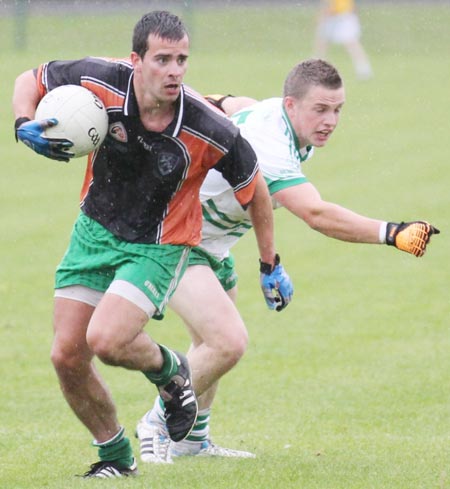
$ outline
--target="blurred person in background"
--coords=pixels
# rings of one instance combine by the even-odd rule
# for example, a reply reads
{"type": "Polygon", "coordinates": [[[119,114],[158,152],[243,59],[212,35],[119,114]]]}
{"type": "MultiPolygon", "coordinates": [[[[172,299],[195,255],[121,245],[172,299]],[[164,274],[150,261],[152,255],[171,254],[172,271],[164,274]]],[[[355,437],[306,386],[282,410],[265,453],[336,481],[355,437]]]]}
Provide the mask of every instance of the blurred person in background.
{"type": "Polygon", "coordinates": [[[367,80],[373,76],[373,71],[368,57],[360,41],[361,35],[361,27],[359,19],[355,9],[355,4],[354,0],[321,0],[321,4],[315,37],[314,56],[321,58],[325,58],[330,43],[344,46],[350,57],[357,76],[360,80],[367,80]]]}

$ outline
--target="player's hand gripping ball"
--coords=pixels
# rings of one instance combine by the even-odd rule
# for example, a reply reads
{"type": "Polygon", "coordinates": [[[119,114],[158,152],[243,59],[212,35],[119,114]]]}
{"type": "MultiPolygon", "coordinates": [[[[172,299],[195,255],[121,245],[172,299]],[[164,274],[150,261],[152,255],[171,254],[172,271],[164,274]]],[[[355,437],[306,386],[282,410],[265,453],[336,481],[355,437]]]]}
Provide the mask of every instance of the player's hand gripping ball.
{"type": "Polygon", "coordinates": [[[44,135],[47,129],[54,126],[59,122],[55,119],[31,120],[27,118],[19,118],[16,122],[15,128],[16,132],[16,141],[20,140],[38,154],[42,155],[55,160],[68,162],[70,157],[75,155],[69,151],[73,144],[69,139],[60,138],[49,138],[44,135]]]}
{"type": "Polygon", "coordinates": [[[67,161],[71,158],[82,157],[99,148],[107,134],[108,128],[108,117],[106,109],[102,101],[91,91],[79,85],[63,85],[48,92],[42,99],[37,107],[34,120],[18,124],[21,120],[16,121],[16,136],[36,152],[50,158],[67,161]]]}

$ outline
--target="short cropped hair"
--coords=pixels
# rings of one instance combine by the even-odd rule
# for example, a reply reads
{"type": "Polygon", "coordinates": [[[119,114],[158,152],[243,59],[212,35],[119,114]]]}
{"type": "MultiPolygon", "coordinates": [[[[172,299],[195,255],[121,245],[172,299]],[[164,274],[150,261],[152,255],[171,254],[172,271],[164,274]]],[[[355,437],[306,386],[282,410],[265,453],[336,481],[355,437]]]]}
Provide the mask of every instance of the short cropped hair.
{"type": "Polygon", "coordinates": [[[338,89],[342,87],[343,82],[336,68],[326,61],[319,59],[309,59],[297,64],[290,72],[286,78],[284,84],[283,97],[290,96],[299,99],[305,96],[311,86],[322,86],[329,89],[338,89]]]}
{"type": "Polygon", "coordinates": [[[134,28],[132,42],[132,51],[136,52],[142,59],[148,49],[148,36],[151,34],[158,37],[172,41],[179,41],[188,35],[187,29],[179,17],[167,11],[153,11],[144,15],[136,24],[134,28]]]}

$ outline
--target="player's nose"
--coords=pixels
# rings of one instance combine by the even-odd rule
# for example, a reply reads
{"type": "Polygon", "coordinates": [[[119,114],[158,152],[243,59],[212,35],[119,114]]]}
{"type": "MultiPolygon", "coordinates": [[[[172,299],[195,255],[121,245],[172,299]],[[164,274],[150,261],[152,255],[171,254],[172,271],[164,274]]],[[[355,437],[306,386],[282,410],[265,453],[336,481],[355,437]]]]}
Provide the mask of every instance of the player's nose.
{"type": "Polygon", "coordinates": [[[336,112],[328,111],[325,116],[324,123],[329,127],[330,127],[334,128],[337,124],[339,118],[339,114],[335,113],[336,112]]]}

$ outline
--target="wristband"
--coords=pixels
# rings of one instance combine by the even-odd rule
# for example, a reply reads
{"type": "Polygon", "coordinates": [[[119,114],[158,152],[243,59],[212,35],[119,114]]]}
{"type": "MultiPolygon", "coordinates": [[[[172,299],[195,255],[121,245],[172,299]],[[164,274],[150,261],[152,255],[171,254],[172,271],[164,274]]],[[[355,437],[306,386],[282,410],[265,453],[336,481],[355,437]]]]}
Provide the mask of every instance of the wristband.
{"type": "Polygon", "coordinates": [[[15,120],[14,127],[16,143],[17,141],[18,143],[17,130],[23,123],[28,122],[31,120],[30,118],[25,116],[26,117],[20,117],[15,120]]]}
{"type": "Polygon", "coordinates": [[[385,244],[386,242],[386,236],[387,226],[387,222],[383,222],[380,226],[379,231],[379,243],[381,244],[385,244]]]}
{"type": "Polygon", "coordinates": [[[280,257],[277,253],[275,256],[275,260],[274,265],[267,263],[263,262],[259,259],[260,267],[260,273],[267,274],[265,275],[270,275],[275,267],[280,264],[280,257]]]}

